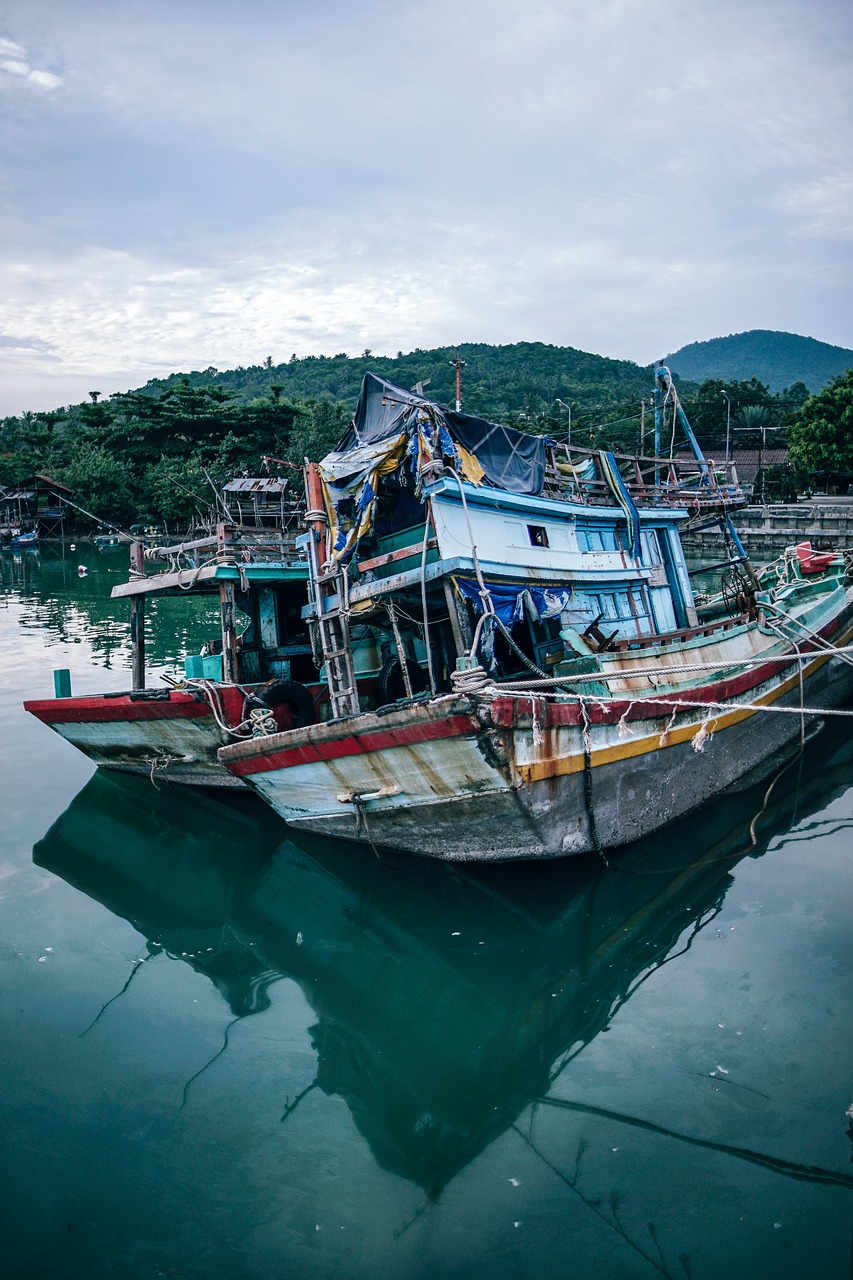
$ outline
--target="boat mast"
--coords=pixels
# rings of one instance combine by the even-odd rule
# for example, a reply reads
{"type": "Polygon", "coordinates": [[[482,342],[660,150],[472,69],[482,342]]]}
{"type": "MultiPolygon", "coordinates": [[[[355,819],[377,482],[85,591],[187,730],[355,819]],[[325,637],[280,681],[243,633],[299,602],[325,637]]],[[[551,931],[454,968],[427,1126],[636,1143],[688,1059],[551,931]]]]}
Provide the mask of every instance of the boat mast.
{"type": "MultiPolygon", "coordinates": [[[[701,483],[709,488],[715,487],[715,481],[709,464],[688,420],[674,387],[670,371],[661,360],[655,372],[654,402],[655,410],[655,456],[660,456],[660,433],[662,418],[662,392],[665,397],[672,390],[674,409],[700,470],[701,483]]],[[[742,565],[753,592],[759,590],[759,582],[749,556],[741,541],[723,504],[720,521],[736,549],[736,559],[733,563],[742,565]]],[[[656,485],[659,484],[659,472],[656,472],[656,485]]]]}

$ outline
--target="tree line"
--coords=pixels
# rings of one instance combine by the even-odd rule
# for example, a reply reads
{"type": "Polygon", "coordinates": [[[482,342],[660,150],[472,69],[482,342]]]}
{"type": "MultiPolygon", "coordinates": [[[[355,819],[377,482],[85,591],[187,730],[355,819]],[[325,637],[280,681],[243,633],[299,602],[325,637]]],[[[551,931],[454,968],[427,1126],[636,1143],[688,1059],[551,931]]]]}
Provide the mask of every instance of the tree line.
{"type": "MultiPolygon", "coordinates": [[[[10,487],[31,474],[47,474],[72,488],[80,505],[115,523],[150,521],[180,529],[208,511],[215,491],[235,475],[260,473],[264,454],[295,463],[324,456],[340,438],[353,412],[362,376],[367,369],[447,405],[455,400],[456,357],[462,359],[464,411],[584,447],[651,454],[653,446],[652,369],[545,344],[521,343],[502,348],[473,344],[391,357],[310,357],[274,367],[270,357],[248,370],[207,370],[155,380],[140,389],[105,397],[93,390],[87,402],[48,412],[28,412],[0,421],[0,484],[10,487]]],[[[706,454],[720,458],[728,442],[736,449],[790,444],[791,464],[774,480],[779,496],[789,496],[815,469],[853,470],[853,373],[847,372],[814,397],[801,381],[775,395],[756,378],[738,381],[709,379],[699,385],[678,382],[682,402],[706,454]]]]}

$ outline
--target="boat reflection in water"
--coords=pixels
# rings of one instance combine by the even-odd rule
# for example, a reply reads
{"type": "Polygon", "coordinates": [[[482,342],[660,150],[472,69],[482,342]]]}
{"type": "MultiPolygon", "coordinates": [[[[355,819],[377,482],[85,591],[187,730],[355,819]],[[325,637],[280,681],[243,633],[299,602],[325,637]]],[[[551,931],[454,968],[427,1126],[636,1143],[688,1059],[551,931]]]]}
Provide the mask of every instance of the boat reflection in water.
{"type": "Polygon", "coordinates": [[[310,1032],[317,1060],[315,1081],[300,1093],[282,1079],[281,1118],[287,1119],[311,1089],[341,1096],[379,1165],[436,1194],[537,1099],[545,1097],[561,1069],[601,1031],[652,970],[681,954],[721,908],[738,859],[762,855],[771,836],[849,785],[850,753],[830,731],[794,763],[767,797],[767,784],[721,803],[702,826],[685,822],[614,857],[611,870],[594,858],[473,868],[397,856],[377,859],[370,852],[328,842],[293,843],[250,797],[224,801],[154,790],[139,780],[97,773],[34,850],[34,860],[130,922],[148,941],[149,952],[166,952],[208,976],[238,1019],[263,1012],[269,1005],[268,986],[283,976],[297,981],[317,1018],[310,1032]]]}

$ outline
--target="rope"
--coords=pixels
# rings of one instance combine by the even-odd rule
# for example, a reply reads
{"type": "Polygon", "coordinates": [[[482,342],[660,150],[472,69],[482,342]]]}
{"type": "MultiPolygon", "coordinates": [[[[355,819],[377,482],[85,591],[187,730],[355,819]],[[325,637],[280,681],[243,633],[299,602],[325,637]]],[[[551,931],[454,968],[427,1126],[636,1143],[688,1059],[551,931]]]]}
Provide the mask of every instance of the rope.
{"type": "MultiPolygon", "coordinates": [[[[253,723],[251,718],[244,718],[239,724],[232,726],[227,723],[221,702],[217,685],[213,682],[202,679],[188,679],[183,686],[187,689],[201,693],[211,710],[215,721],[220,729],[228,735],[238,738],[247,736],[247,732],[253,729],[253,723]]],[[[239,686],[234,686],[247,697],[246,690],[239,686]]]]}
{"type": "Polygon", "coordinates": [[[804,695],[803,655],[796,640],[791,637],[786,636],[781,627],[777,627],[773,623],[768,621],[770,628],[782,638],[792,643],[797,654],[798,662],[798,676],[801,716],[801,750],[805,745],[805,720],[804,695]]]}
{"type": "Polygon", "coordinates": [[[155,789],[160,789],[155,778],[155,771],[159,771],[163,773],[174,763],[180,760],[181,757],[166,753],[162,755],[150,757],[150,780],[155,789]]]}
{"type": "MultiPolygon", "coordinates": [[[[628,707],[650,703],[687,710],[696,709],[708,709],[726,713],[743,711],[754,712],[764,711],[777,713],[816,716],[853,717],[853,709],[789,706],[748,702],[724,702],[713,700],[697,700],[683,701],[671,695],[654,693],[651,697],[633,700],[628,707]]],[[[542,691],[532,688],[512,687],[512,697],[533,699],[542,691]]],[[[507,686],[492,685],[488,692],[493,696],[506,696],[507,686]]],[[[584,695],[562,695],[567,699],[575,696],[579,704],[584,704],[584,695]]],[[[591,699],[594,705],[607,709],[607,703],[591,699]]]]}
{"type": "Polygon", "coordinates": [[[262,737],[278,733],[278,728],[273,711],[269,708],[263,707],[257,707],[250,710],[249,717],[253,737],[262,737]]]}
{"type": "Polygon", "coordinates": [[[698,753],[704,753],[706,741],[712,736],[716,722],[716,718],[710,711],[702,723],[698,734],[694,736],[691,742],[691,746],[694,751],[698,753]]]}
{"type": "MultiPolygon", "coordinates": [[[[480,594],[484,604],[483,614],[494,614],[494,608],[492,598],[484,579],[477,554],[467,502],[462,481],[456,470],[451,468],[451,472],[457,480],[468,532],[474,568],[480,590],[480,594]]],[[[471,655],[475,651],[472,643],[471,655]]]]}
{"type": "Polygon", "coordinates": [[[544,699],[534,698],[532,701],[532,738],[534,746],[539,746],[543,743],[544,737],[543,728],[545,712],[545,703],[544,699]]]}
{"type": "Polygon", "coordinates": [[[355,833],[358,837],[363,826],[364,834],[374,853],[377,860],[381,861],[381,857],[369,829],[366,802],[360,797],[354,797],[353,800],[355,812],[355,833]]]}
{"type": "MultiPolygon", "coordinates": [[[[771,609],[778,617],[794,626],[798,627],[815,646],[823,651],[839,657],[848,664],[853,665],[853,646],[836,647],[792,615],[783,610],[773,602],[767,602],[764,607],[771,609]]],[[[774,627],[768,620],[768,625],[777,635],[796,646],[797,642],[793,636],[786,634],[783,629],[774,627]]]]}
{"type": "Polygon", "coordinates": [[[489,675],[481,665],[477,664],[471,668],[454,670],[451,674],[451,684],[455,695],[469,697],[484,693],[487,689],[491,693],[495,687],[489,675]]]}
{"type": "Polygon", "coordinates": [[[670,732],[674,725],[678,712],[676,708],[672,713],[670,718],[658,741],[658,745],[662,747],[666,746],[669,740],[670,732]]]}
{"type": "MultiPolygon", "coordinates": [[[[757,667],[770,663],[789,664],[799,656],[806,658],[811,655],[798,653],[768,654],[752,657],[736,659],[723,663],[672,664],[653,672],[645,668],[619,669],[609,672],[602,670],[590,673],[544,678],[540,681],[527,682],[529,688],[555,688],[586,682],[603,682],[619,679],[633,679],[643,677],[653,680],[664,674],[686,674],[705,671],[720,671],[724,669],[757,667]]],[[[834,647],[813,632],[810,637],[818,650],[849,662],[853,656],[853,646],[834,647]]],[[[515,686],[508,682],[495,682],[495,689],[501,692],[514,690],[515,686]]],[[[791,637],[776,631],[787,644],[795,644],[791,637]]]]}

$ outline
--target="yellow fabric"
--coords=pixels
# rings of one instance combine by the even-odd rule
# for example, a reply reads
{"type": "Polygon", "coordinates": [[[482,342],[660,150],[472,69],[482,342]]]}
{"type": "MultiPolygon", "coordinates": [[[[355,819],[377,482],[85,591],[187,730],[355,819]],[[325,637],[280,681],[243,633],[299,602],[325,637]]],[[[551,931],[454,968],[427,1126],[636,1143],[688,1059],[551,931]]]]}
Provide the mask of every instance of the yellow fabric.
{"type": "Polygon", "coordinates": [[[485,476],[485,472],[474,454],[470,453],[460,444],[456,441],[456,447],[460,460],[460,467],[463,478],[476,485],[480,484],[485,476]]]}
{"type": "MultiPolygon", "coordinates": [[[[359,514],[357,519],[347,530],[344,545],[335,551],[340,529],[340,522],[337,509],[321,465],[320,477],[330,532],[331,559],[337,561],[347,556],[353,547],[371,528],[375,506],[375,499],[359,514]]],[[[366,484],[376,493],[379,478],[396,470],[405,454],[409,438],[404,431],[389,446],[384,456],[370,471],[363,475],[355,497],[363,491],[366,484]]]]}

